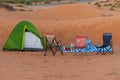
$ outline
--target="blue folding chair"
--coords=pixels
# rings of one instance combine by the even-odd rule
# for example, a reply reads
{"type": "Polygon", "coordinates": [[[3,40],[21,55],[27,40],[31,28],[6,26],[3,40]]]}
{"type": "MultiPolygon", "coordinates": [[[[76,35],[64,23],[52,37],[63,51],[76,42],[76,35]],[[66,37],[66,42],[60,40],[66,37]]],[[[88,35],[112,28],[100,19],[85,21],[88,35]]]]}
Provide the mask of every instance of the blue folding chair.
{"type": "Polygon", "coordinates": [[[108,53],[113,54],[112,41],[112,33],[103,33],[103,45],[99,46],[96,46],[98,50],[97,55],[99,53],[103,54],[108,53]]]}

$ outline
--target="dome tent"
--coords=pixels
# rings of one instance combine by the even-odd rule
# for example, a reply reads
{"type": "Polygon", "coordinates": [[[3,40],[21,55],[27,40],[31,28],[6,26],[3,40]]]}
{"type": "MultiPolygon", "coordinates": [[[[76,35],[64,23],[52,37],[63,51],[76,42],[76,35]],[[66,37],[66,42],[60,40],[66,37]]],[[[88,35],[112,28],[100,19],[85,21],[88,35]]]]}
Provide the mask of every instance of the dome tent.
{"type": "Polygon", "coordinates": [[[45,50],[45,43],[44,38],[40,35],[39,34],[39,33],[35,27],[31,22],[27,21],[22,21],[18,23],[13,30],[9,36],[3,48],[3,50],[45,50]]]}

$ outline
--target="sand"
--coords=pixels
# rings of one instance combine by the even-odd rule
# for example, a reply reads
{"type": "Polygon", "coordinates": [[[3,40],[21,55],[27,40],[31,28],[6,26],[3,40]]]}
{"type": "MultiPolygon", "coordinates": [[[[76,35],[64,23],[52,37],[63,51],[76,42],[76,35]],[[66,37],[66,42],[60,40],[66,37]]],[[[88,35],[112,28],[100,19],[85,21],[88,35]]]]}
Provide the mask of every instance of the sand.
{"type": "Polygon", "coordinates": [[[15,11],[15,12],[4,10],[6,9],[0,9],[0,62],[0,79],[3,80],[119,80],[120,78],[120,62],[119,64],[120,56],[119,51],[120,40],[120,36],[119,38],[120,30],[119,32],[120,26],[120,12],[106,11],[98,8],[92,5],[89,5],[85,3],[80,3],[82,4],[72,4],[60,5],[47,8],[41,8],[37,10],[33,11],[15,11]],[[17,52],[11,51],[13,52],[6,51],[8,52],[2,51],[2,47],[3,47],[9,35],[16,24],[22,20],[28,20],[32,22],[36,27],[40,33],[40,34],[44,36],[47,34],[55,34],[58,40],[62,40],[62,44],[65,45],[69,45],[70,42],[75,42],[75,36],[78,35],[86,35],[92,40],[92,44],[102,44],[102,33],[107,32],[111,32],[113,35],[113,42],[114,54],[112,55],[108,54],[103,56],[104,55],[97,55],[94,53],[88,53],[88,57],[83,54],[73,55],[73,53],[64,53],[64,57],[58,53],[54,58],[51,54],[47,54],[46,58],[44,57],[42,52],[17,52]]]}

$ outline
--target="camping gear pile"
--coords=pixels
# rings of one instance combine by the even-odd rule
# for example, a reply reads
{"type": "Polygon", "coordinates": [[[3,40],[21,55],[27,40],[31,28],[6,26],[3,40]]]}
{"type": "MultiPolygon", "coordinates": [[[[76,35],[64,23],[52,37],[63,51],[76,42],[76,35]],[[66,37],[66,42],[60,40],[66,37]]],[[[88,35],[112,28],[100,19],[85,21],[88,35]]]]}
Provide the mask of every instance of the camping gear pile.
{"type": "Polygon", "coordinates": [[[83,53],[87,52],[85,53],[94,52],[98,54],[99,53],[103,54],[108,53],[113,54],[112,41],[112,34],[110,33],[103,33],[103,45],[91,45],[91,41],[89,38],[88,40],[86,36],[77,36],[76,39],[76,46],[72,47],[73,46],[62,46],[62,51],[65,52],[76,52],[74,53],[79,52],[83,53]]]}
{"type": "Polygon", "coordinates": [[[92,52],[98,52],[98,50],[96,46],[95,45],[91,45],[90,43],[91,41],[92,40],[88,39],[86,41],[86,47],[82,47],[82,48],[74,46],[75,47],[70,46],[66,47],[67,46],[62,46],[62,51],[65,52],[74,52],[72,53],[76,52],[75,53],[83,52],[81,53],[89,52],[87,53],[92,52]]]}

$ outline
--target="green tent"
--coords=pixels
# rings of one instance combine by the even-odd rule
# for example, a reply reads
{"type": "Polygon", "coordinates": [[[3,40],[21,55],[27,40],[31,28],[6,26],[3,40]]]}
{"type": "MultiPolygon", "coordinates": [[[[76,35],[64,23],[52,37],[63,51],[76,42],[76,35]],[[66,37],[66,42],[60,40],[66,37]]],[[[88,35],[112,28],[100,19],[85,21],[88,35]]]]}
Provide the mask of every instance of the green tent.
{"type": "Polygon", "coordinates": [[[3,48],[3,50],[45,50],[45,43],[44,38],[40,35],[39,34],[39,33],[35,27],[31,22],[27,21],[21,21],[21,22],[17,24],[11,33],[6,42],[3,48]]]}

